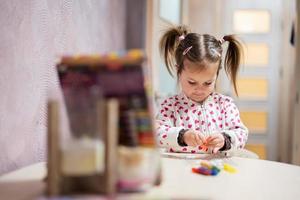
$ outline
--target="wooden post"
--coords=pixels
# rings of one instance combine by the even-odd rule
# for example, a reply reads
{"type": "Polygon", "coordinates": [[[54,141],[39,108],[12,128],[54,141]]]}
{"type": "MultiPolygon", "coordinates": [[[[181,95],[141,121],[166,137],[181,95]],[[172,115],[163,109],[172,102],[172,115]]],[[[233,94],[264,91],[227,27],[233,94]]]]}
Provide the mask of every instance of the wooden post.
{"type": "Polygon", "coordinates": [[[108,195],[113,195],[116,193],[117,185],[116,187],[118,177],[117,174],[117,166],[118,146],[118,142],[119,120],[119,103],[117,99],[108,99],[107,102],[106,106],[107,110],[107,120],[105,136],[105,173],[106,191],[108,195]]]}
{"type": "Polygon", "coordinates": [[[50,196],[56,196],[60,194],[60,153],[59,149],[60,149],[59,143],[60,145],[59,136],[59,105],[57,101],[52,101],[48,102],[48,159],[47,166],[48,164],[47,190],[47,194],[50,196]]]}

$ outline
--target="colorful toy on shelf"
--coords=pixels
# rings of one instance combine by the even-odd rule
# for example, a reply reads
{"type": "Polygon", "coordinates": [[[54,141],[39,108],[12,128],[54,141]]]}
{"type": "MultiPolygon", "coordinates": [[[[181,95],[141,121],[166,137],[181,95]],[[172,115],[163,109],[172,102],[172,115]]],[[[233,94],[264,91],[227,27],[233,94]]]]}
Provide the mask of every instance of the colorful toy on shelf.
{"type": "Polygon", "coordinates": [[[57,101],[49,100],[48,113],[48,184],[47,191],[50,196],[78,193],[96,193],[113,194],[120,191],[142,191],[154,185],[159,183],[160,173],[160,166],[159,153],[156,148],[152,117],[150,91],[144,87],[151,84],[146,70],[144,52],[139,50],[133,50],[126,53],[113,52],[106,55],[87,55],[65,56],[57,65],[57,69],[67,111],[69,122],[68,126],[72,137],[67,140],[63,140],[60,125],[59,113],[60,107],[57,101]]]}

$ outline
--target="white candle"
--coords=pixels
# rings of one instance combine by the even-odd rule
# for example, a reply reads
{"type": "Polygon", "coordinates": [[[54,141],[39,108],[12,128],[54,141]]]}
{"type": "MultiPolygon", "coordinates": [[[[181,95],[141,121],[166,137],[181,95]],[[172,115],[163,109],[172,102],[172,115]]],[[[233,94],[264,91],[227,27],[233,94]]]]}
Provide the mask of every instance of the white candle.
{"type": "Polygon", "coordinates": [[[102,173],[104,170],[104,145],[103,141],[97,139],[83,138],[78,139],[73,139],[67,142],[62,148],[62,152],[61,167],[63,175],[70,176],[75,176],[92,175],[98,173],[102,173]]]}

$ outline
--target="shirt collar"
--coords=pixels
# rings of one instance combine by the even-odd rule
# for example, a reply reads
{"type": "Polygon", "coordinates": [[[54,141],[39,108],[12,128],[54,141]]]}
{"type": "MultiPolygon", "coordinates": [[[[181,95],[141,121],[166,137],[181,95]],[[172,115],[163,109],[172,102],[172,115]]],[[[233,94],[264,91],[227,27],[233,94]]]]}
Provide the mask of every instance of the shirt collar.
{"type": "Polygon", "coordinates": [[[181,92],[179,95],[179,99],[183,104],[187,104],[190,107],[192,107],[196,105],[201,105],[206,106],[208,103],[213,102],[213,98],[214,92],[213,92],[201,103],[196,102],[191,99],[184,94],[184,92],[181,92]]]}

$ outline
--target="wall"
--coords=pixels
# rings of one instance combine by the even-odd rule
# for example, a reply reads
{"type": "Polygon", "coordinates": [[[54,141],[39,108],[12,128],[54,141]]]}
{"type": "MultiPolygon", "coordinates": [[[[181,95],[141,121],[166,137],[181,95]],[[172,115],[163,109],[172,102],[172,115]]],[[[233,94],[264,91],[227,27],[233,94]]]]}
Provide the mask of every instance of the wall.
{"type": "Polygon", "coordinates": [[[188,10],[189,25],[192,29],[193,32],[196,32],[200,34],[210,34],[216,37],[220,37],[221,35],[220,31],[222,31],[221,20],[222,12],[221,5],[222,7],[222,2],[218,0],[200,0],[202,1],[194,0],[189,0],[189,12],[188,10]]]}
{"type": "Polygon", "coordinates": [[[126,0],[126,28],[125,26],[126,32],[126,41],[125,39],[127,49],[140,48],[145,48],[145,39],[146,19],[146,0],[126,0]]]}
{"type": "MultiPolygon", "coordinates": [[[[0,27],[1,31],[0,42],[0,154],[0,174],[33,163],[45,160],[46,156],[46,100],[47,96],[61,99],[61,94],[58,85],[58,81],[54,66],[61,55],[71,54],[104,52],[114,50],[122,50],[125,46],[125,22],[126,16],[125,1],[113,0],[103,0],[99,1],[87,0],[83,1],[79,0],[30,0],[26,1],[10,0],[0,0],[0,27]]],[[[60,115],[65,119],[65,112],[60,115]]]]}
{"type": "Polygon", "coordinates": [[[282,4],[283,6],[283,13],[282,42],[282,57],[280,69],[280,84],[279,109],[279,116],[278,131],[279,135],[278,142],[278,160],[282,162],[286,162],[290,163],[292,155],[292,141],[293,119],[293,111],[293,104],[295,96],[295,87],[293,86],[295,65],[295,48],[297,47],[291,45],[290,41],[291,35],[291,28],[292,24],[295,20],[296,12],[296,1],[286,1],[282,4]]]}
{"type": "MultiPolygon", "coordinates": [[[[171,26],[170,22],[166,21],[159,16],[159,0],[147,0],[148,24],[147,38],[147,48],[146,46],[147,51],[150,56],[150,60],[152,69],[153,79],[153,89],[157,100],[169,95],[176,93],[177,89],[177,82],[176,78],[171,77],[167,70],[162,57],[159,52],[159,41],[163,33],[167,29],[171,26]]],[[[187,24],[188,15],[187,17],[188,5],[189,1],[181,1],[181,24],[187,24]]],[[[171,1],[170,2],[170,6],[172,6],[171,1]]]]}
{"type": "MultiPolygon", "coordinates": [[[[210,34],[218,38],[222,38],[224,35],[223,25],[221,21],[222,21],[224,3],[219,0],[188,0],[188,9],[187,14],[188,20],[188,24],[192,31],[201,34],[210,34]]],[[[228,82],[228,79],[224,71],[225,70],[221,70],[217,83],[216,88],[218,92],[222,92],[227,89],[223,87],[224,83],[228,82]],[[223,83],[220,84],[221,80],[223,83]]]]}
{"type": "MultiPolygon", "coordinates": [[[[300,80],[299,82],[300,76],[300,57],[296,56],[296,62],[294,74],[294,79],[292,83],[293,83],[294,87],[296,93],[293,100],[293,106],[294,123],[293,130],[292,149],[293,153],[292,154],[292,163],[295,164],[300,165],[300,114],[300,80]]],[[[300,51],[300,40],[297,38],[300,38],[300,33],[299,29],[300,25],[300,2],[296,0],[297,8],[296,27],[298,27],[297,29],[296,36],[297,40],[296,41],[296,55],[298,55],[299,55],[300,51]]]]}
{"type": "Polygon", "coordinates": [[[176,90],[176,80],[170,76],[166,68],[163,60],[160,54],[159,53],[159,42],[160,38],[165,30],[170,26],[170,24],[159,17],[159,1],[155,0],[153,2],[153,49],[152,47],[153,54],[151,55],[155,56],[152,59],[155,72],[152,74],[155,74],[154,79],[154,88],[156,88],[156,94],[164,96],[165,95],[173,94],[176,90]]]}

